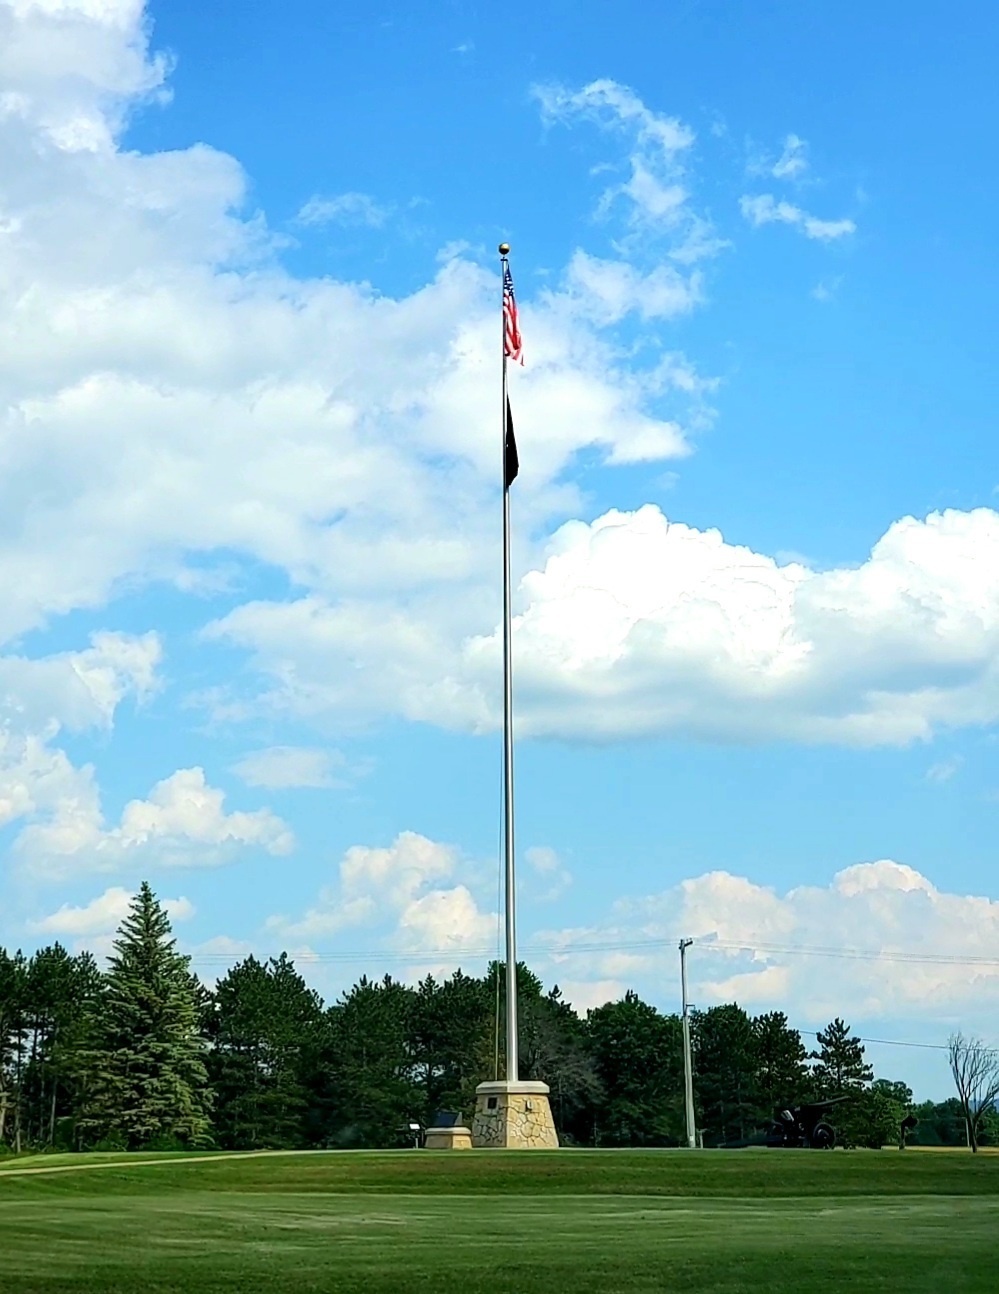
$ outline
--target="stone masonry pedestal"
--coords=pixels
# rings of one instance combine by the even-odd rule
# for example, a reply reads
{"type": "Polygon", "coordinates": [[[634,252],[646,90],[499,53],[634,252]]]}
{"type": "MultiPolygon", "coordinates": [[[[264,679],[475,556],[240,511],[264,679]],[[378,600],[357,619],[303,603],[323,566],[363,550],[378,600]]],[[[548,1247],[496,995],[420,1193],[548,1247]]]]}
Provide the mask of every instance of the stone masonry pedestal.
{"type": "Polygon", "coordinates": [[[470,1130],[465,1126],[430,1127],[425,1132],[424,1148],[431,1150],[463,1150],[472,1148],[472,1140],[470,1130]]]}
{"type": "Polygon", "coordinates": [[[549,1102],[549,1088],[545,1083],[528,1081],[494,1081],[480,1084],[476,1090],[476,1107],[471,1129],[472,1143],[477,1148],[556,1149],[559,1145],[549,1102]]]}

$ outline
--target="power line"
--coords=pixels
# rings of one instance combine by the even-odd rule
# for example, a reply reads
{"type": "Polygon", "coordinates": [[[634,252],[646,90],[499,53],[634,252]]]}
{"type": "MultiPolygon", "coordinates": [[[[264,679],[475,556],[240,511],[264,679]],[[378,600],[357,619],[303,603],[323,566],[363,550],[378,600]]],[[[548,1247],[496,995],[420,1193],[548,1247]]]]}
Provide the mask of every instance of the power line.
{"type": "MultiPolygon", "coordinates": [[[[858,1041],[865,1044],[873,1044],[899,1047],[948,1051],[950,1047],[946,1044],[940,1044],[922,1043],[898,1040],[891,1040],[863,1037],[859,1037],[858,1041]]],[[[803,1036],[818,1037],[818,1031],[800,1029],[796,1031],[803,1036]]]]}
{"type": "MultiPolygon", "coordinates": [[[[694,945],[703,951],[743,952],[775,956],[793,955],[864,961],[990,968],[999,969],[999,958],[975,956],[956,956],[910,950],[890,949],[880,950],[844,947],[820,946],[700,938],[694,940],[694,945]]],[[[496,956],[495,948],[480,946],[450,947],[403,951],[372,949],[300,954],[296,960],[308,963],[337,963],[363,961],[376,957],[382,962],[402,963],[431,962],[446,958],[483,958],[496,956]]],[[[673,938],[650,938],[642,940],[618,941],[581,941],[568,945],[560,942],[524,944],[520,950],[525,954],[545,953],[565,956],[587,953],[637,951],[673,947],[673,938]]],[[[192,962],[199,964],[228,964],[237,958],[236,954],[204,952],[192,954],[192,962]]]]}
{"type": "Polygon", "coordinates": [[[698,939],[695,944],[706,951],[714,948],[726,951],[740,951],[778,955],[798,955],[828,957],[840,959],[964,966],[999,967],[999,958],[975,956],[956,956],[909,950],[887,949],[878,950],[843,947],[816,946],[710,939],[698,939]]]}
{"type": "MultiPolygon", "coordinates": [[[[893,961],[923,961],[933,964],[999,966],[999,959],[956,958],[902,951],[878,953],[874,950],[822,948],[797,945],[748,944],[716,940],[693,940],[694,945],[708,951],[712,949],[853,958],[893,961]]],[[[393,952],[374,949],[333,953],[305,953],[294,959],[304,963],[342,963],[362,961],[377,957],[380,962],[405,963],[434,962],[442,959],[497,957],[496,948],[452,948],[406,952],[393,952]]],[[[578,943],[570,947],[560,944],[524,945],[523,953],[556,952],[566,954],[591,951],[615,951],[672,946],[673,941],[665,938],[612,943],[578,943]]],[[[859,1041],[866,1044],[948,1052],[950,1045],[878,1038],[860,1037],[859,1041]]],[[[229,964],[239,959],[235,954],[203,953],[190,956],[193,964],[229,964]]],[[[799,1035],[818,1038],[817,1030],[798,1029],[799,1035]]]]}

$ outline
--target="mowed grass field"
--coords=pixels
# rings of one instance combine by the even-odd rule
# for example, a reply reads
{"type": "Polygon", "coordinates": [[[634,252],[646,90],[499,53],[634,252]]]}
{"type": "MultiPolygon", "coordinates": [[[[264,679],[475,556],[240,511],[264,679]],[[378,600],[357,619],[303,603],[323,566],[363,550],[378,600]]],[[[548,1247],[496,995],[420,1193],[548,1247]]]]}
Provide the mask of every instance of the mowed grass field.
{"type": "Polygon", "coordinates": [[[999,1285],[999,1156],[941,1152],[567,1151],[553,1152],[347,1152],[203,1156],[51,1156],[0,1162],[0,1292],[20,1291],[245,1292],[367,1294],[615,1294],[627,1291],[996,1291],[999,1285]]]}

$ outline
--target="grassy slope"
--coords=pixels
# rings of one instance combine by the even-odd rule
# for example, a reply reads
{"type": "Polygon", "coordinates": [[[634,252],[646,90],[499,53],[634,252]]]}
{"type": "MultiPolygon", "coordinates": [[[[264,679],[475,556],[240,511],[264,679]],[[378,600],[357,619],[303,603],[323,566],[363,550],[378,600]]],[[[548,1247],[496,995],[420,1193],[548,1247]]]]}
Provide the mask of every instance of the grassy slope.
{"type": "Polygon", "coordinates": [[[103,1167],[100,1171],[6,1176],[0,1168],[0,1290],[14,1291],[227,1291],[336,1291],[340,1294],[456,1293],[589,1294],[677,1288],[731,1292],[757,1290],[982,1291],[995,1289],[993,1240],[999,1220],[999,1159],[952,1155],[744,1153],[584,1152],[455,1155],[422,1153],[275,1156],[103,1167]]]}
{"type": "Polygon", "coordinates": [[[196,1160],[184,1155],[36,1156],[0,1164],[0,1202],[18,1187],[31,1194],[130,1193],[134,1191],[231,1190],[250,1192],[376,1192],[432,1194],[503,1193],[624,1194],[748,1198],[768,1196],[936,1194],[940,1195],[999,1194],[999,1156],[884,1152],[820,1153],[769,1151],[562,1151],[548,1152],[320,1152],[206,1156],[196,1160]],[[59,1168],[59,1172],[22,1174],[24,1169],[59,1168]],[[99,1164],[100,1173],[83,1171],[99,1164]],[[61,1171],[74,1165],[82,1171],[61,1171]]]}

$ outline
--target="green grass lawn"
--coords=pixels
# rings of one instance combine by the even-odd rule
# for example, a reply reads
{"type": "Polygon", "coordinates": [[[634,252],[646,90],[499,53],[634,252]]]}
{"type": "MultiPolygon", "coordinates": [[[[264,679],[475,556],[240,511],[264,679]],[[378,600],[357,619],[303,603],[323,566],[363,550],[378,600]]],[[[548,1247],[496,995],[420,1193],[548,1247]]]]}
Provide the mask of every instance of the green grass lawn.
{"type": "Polygon", "coordinates": [[[429,1153],[419,1152],[212,1156],[188,1163],[181,1157],[41,1157],[0,1163],[0,1291],[161,1291],[334,1292],[338,1294],[597,1294],[636,1291],[989,1291],[999,1288],[999,1157],[962,1154],[749,1152],[607,1151],[429,1153]]]}

